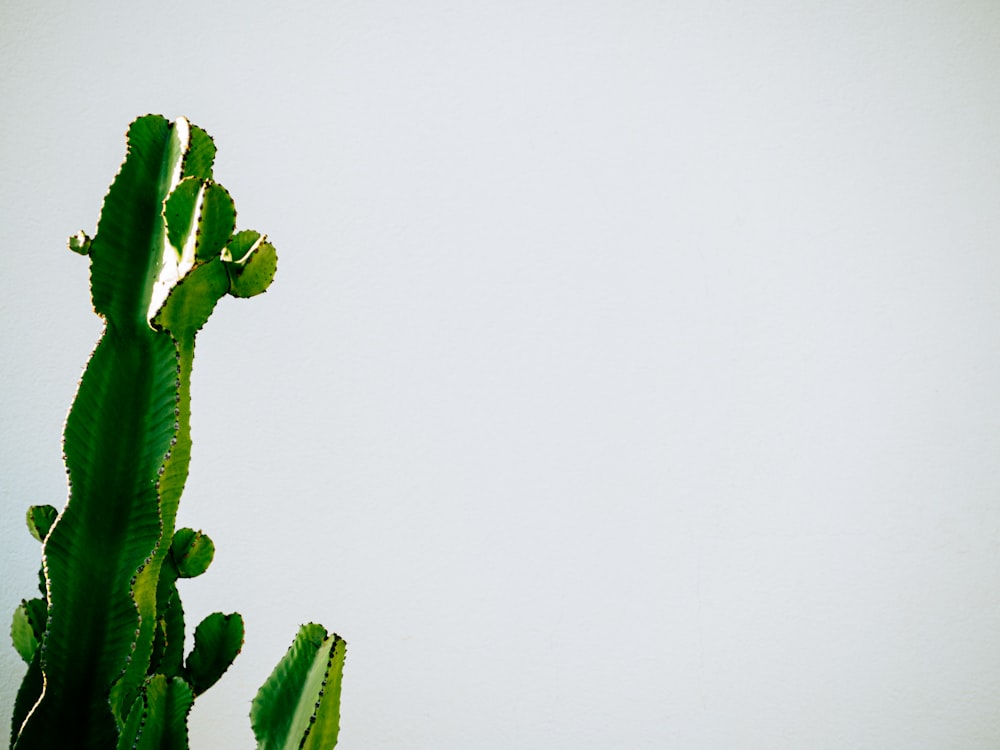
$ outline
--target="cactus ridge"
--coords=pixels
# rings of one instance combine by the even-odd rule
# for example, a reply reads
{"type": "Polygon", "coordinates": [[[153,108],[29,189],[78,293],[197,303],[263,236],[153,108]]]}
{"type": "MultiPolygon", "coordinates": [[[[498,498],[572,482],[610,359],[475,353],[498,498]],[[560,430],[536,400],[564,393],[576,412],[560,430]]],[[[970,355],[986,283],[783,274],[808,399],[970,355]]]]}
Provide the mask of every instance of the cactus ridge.
{"type": "MultiPolygon", "coordinates": [[[[70,497],[61,513],[50,506],[32,506],[26,515],[30,533],[43,544],[39,598],[24,600],[14,613],[10,636],[28,668],[14,707],[11,750],[187,748],[187,716],[195,696],[205,691],[226,671],[243,645],[243,621],[239,614],[211,615],[196,628],[194,650],[184,659],[184,616],[176,581],[202,574],[211,562],[215,547],[207,535],[174,526],[190,462],[190,386],[195,338],[222,296],[249,297],[264,292],[274,277],[278,260],[273,246],[257,231],[236,231],[236,207],[228,191],[213,180],[214,142],[206,132],[181,117],[172,123],[157,114],[138,118],[128,128],[126,156],[104,199],[94,238],[80,232],[69,239],[69,249],[90,259],[91,303],[106,325],[85,369],[64,427],[63,447],[70,497]]],[[[303,662],[304,674],[291,670],[289,682],[310,689],[314,666],[303,662]]],[[[322,633],[331,654],[344,642],[322,633]]]]}

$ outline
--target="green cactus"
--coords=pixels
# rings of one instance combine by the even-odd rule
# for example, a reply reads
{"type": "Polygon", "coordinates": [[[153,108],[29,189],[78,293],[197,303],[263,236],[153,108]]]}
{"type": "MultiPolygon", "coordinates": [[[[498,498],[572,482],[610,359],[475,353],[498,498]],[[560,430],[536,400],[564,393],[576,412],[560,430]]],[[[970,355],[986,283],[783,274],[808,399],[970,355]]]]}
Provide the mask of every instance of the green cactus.
{"type": "MultiPolygon", "coordinates": [[[[29,667],[14,705],[11,750],[187,748],[187,717],[194,699],[218,681],[243,646],[243,622],[240,614],[210,614],[195,630],[193,651],[184,656],[184,616],[175,581],[204,573],[215,554],[212,540],[201,532],[174,527],[190,459],[190,380],[196,335],[222,296],[250,297],[265,291],[276,273],[276,250],[257,232],[235,232],[235,206],[227,191],[211,178],[216,146],[206,132],[180,117],[175,123],[151,114],[135,120],[128,129],[126,158],[106,197],[93,239],[81,232],[69,240],[71,250],[90,257],[92,302],[106,326],[83,375],[65,426],[64,450],[70,490],[62,513],[48,505],[28,509],[28,531],[43,543],[40,597],[25,600],[14,612],[11,640],[29,667]]],[[[332,748],[337,740],[344,641],[316,625],[306,625],[253,702],[252,720],[259,748],[332,748]]]]}

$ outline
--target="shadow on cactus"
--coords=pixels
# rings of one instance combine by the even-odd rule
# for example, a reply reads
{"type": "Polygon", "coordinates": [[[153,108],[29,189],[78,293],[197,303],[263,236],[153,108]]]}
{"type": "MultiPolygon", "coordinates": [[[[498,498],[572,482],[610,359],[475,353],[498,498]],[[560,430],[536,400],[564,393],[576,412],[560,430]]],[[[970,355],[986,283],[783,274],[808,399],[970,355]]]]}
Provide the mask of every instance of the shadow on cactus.
{"type": "MultiPolygon", "coordinates": [[[[235,231],[235,207],[229,193],[211,178],[216,146],[206,132],[182,118],[173,123],[154,115],[137,118],[129,128],[127,156],[105,199],[94,238],[81,233],[70,239],[70,249],[90,257],[92,304],[106,326],[89,361],[65,425],[64,448],[70,496],[62,513],[50,506],[33,506],[26,515],[30,534],[43,543],[40,596],[23,602],[15,611],[12,626],[13,645],[29,666],[14,706],[11,743],[13,750],[187,748],[187,718],[194,699],[221,678],[243,646],[244,625],[240,614],[211,614],[195,628],[193,650],[185,656],[184,615],[175,582],[202,574],[211,562],[215,546],[206,534],[174,525],[190,462],[190,380],[196,335],[222,296],[251,297],[266,290],[276,271],[276,251],[264,236],[252,231],[235,231]]],[[[303,625],[291,647],[252,702],[251,719],[259,750],[328,749],[336,745],[345,642],[317,624],[303,625]]]]}

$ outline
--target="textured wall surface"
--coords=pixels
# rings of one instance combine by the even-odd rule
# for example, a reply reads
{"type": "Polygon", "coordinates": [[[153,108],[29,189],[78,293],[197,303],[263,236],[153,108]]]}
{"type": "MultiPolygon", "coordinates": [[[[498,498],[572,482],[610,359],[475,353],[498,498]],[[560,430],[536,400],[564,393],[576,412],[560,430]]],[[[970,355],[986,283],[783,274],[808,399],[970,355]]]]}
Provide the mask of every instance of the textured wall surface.
{"type": "MultiPolygon", "coordinates": [[[[240,207],[239,225],[268,231],[282,258],[275,286],[253,305],[226,300],[200,339],[193,384],[194,463],[179,521],[208,531],[219,549],[211,571],[182,588],[190,621],[216,610],[242,610],[249,628],[244,654],[192,713],[194,747],[252,747],[248,702],[302,621],[319,620],[349,639],[341,746],[344,750],[694,748],[967,750],[1000,746],[1000,69],[1000,5],[952,0],[896,2],[528,2],[48,3],[7,0],[0,7],[0,383],[0,610],[4,618],[34,586],[38,549],[21,524],[27,504],[65,500],[59,433],[80,372],[101,328],[89,305],[86,262],[63,249],[66,235],[94,228],[102,197],[123,156],[125,127],[138,114],[187,115],[218,140],[217,175],[240,207]]],[[[0,706],[5,727],[22,667],[12,648],[0,646],[0,706]]]]}

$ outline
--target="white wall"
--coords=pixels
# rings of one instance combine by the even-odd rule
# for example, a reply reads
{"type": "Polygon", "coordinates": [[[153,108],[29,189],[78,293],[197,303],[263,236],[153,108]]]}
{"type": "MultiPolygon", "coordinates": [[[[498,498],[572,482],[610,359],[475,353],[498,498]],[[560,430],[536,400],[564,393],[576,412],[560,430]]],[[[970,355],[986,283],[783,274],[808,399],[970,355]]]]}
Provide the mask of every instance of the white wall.
{"type": "MultiPolygon", "coordinates": [[[[221,305],[200,339],[194,386],[195,458],[180,521],[207,530],[219,548],[212,570],[182,588],[190,621],[216,610],[243,611],[250,629],[243,655],[192,714],[194,748],[251,747],[248,702],[302,621],[319,620],[348,638],[342,749],[995,748],[1000,741],[1000,147],[1000,6],[993,2],[624,2],[528,2],[48,3],[8,0],[0,8],[0,379],[0,612],[32,592],[39,550],[21,525],[27,504],[64,501],[59,432],[78,376],[101,327],[90,311],[86,261],[62,249],[66,235],[95,226],[102,197],[124,154],[124,128],[138,114],[186,115],[217,137],[217,178],[235,195],[241,226],[268,231],[282,256],[278,279],[265,298],[221,305]]],[[[10,647],[0,648],[0,707],[7,720],[23,667],[10,647]]]]}

